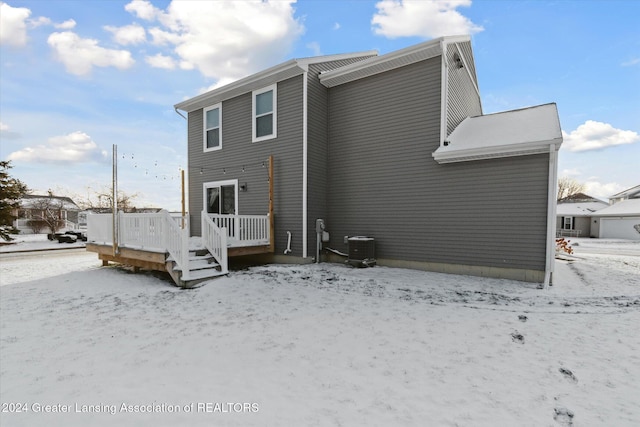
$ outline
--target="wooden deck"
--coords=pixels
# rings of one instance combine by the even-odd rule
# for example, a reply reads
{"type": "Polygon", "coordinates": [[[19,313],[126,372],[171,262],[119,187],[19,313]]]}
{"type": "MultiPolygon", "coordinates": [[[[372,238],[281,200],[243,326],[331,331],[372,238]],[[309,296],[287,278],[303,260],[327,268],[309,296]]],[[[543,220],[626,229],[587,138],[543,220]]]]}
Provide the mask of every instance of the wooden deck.
{"type": "MultiPolygon", "coordinates": [[[[168,252],[161,252],[128,248],[119,248],[118,254],[114,255],[113,248],[111,245],[98,244],[94,243],[86,243],[86,251],[98,253],[99,259],[103,260],[103,265],[110,261],[141,268],[159,271],[166,271],[166,269],[162,269],[168,256],[168,252]]],[[[233,257],[271,253],[273,252],[270,245],[261,245],[259,246],[254,246],[232,247],[228,248],[228,257],[233,257]]]]}
{"type": "Polygon", "coordinates": [[[228,257],[274,253],[273,223],[271,215],[217,215],[201,212],[202,230],[202,250],[191,247],[188,217],[174,217],[164,210],[157,213],[145,214],[126,214],[121,212],[114,216],[107,214],[95,214],[88,216],[88,235],[87,250],[98,254],[104,265],[113,262],[144,269],[167,272],[171,275],[178,286],[189,287],[198,281],[228,273],[228,257]]]}
{"type": "Polygon", "coordinates": [[[114,254],[114,246],[91,243],[86,243],[86,251],[97,253],[104,267],[110,262],[113,262],[134,267],[135,270],[140,268],[149,270],[167,272],[166,263],[167,257],[167,253],[125,248],[119,248],[118,253],[114,254]]]}
{"type": "MultiPolygon", "coordinates": [[[[181,272],[176,270],[176,264],[171,260],[168,252],[162,252],[149,250],[120,247],[115,255],[113,245],[98,244],[94,243],[86,243],[86,251],[97,253],[99,258],[102,262],[102,266],[107,266],[110,262],[133,267],[135,273],[141,269],[146,270],[164,272],[168,273],[172,278],[175,284],[180,287],[189,288],[197,284],[215,277],[215,275],[200,275],[191,271],[192,277],[188,280],[183,280],[181,272]]],[[[251,255],[255,255],[272,253],[273,251],[270,245],[234,247],[228,248],[227,256],[230,258],[251,255]]]]}

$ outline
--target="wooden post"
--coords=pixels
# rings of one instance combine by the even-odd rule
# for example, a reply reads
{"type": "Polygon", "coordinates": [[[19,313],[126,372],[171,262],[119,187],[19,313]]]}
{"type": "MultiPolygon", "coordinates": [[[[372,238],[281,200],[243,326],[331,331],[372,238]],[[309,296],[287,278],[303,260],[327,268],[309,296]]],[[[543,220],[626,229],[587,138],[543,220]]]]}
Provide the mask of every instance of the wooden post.
{"type": "Polygon", "coordinates": [[[269,216],[270,238],[270,253],[275,253],[275,230],[274,207],[274,172],[273,155],[269,155],[269,169],[268,173],[269,177],[269,216]]]}

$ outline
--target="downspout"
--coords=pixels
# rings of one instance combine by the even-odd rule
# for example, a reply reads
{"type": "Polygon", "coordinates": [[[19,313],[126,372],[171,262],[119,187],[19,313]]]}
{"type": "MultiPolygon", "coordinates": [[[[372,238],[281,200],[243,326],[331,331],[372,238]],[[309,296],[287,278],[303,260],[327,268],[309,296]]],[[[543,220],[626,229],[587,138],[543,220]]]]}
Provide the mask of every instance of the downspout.
{"type": "Polygon", "coordinates": [[[307,118],[308,110],[307,106],[308,100],[308,80],[308,73],[306,70],[303,74],[303,116],[302,120],[303,144],[303,166],[302,189],[302,249],[303,247],[302,257],[307,259],[308,253],[308,223],[307,225],[308,217],[308,157],[307,118]]]}
{"type": "Polygon", "coordinates": [[[557,205],[556,201],[557,187],[557,165],[558,151],[555,144],[550,144],[549,163],[548,193],[547,222],[547,234],[546,257],[545,275],[544,279],[543,288],[547,289],[552,282],[554,269],[555,257],[555,237],[556,219],[557,205]]]}
{"type": "Polygon", "coordinates": [[[174,106],[174,111],[184,119],[187,120],[187,117],[186,117],[181,113],[179,111],[176,106],[175,108],[174,106]]]}
{"type": "Polygon", "coordinates": [[[441,45],[442,58],[441,69],[441,101],[440,146],[443,146],[447,136],[448,98],[448,78],[447,55],[447,45],[443,39],[440,43],[441,45]]]}

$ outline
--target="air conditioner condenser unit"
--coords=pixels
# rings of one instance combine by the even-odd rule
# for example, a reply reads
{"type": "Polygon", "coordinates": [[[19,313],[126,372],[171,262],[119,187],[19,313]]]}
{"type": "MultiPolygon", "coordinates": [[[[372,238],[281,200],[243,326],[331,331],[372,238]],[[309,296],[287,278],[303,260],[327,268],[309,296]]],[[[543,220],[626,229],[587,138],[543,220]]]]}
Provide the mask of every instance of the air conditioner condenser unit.
{"type": "Polygon", "coordinates": [[[348,259],[347,261],[350,265],[358,267],[368,267],[376,265],[375,252],[375,239],[370,237],[360,236],[348,237],[348,259]]]}

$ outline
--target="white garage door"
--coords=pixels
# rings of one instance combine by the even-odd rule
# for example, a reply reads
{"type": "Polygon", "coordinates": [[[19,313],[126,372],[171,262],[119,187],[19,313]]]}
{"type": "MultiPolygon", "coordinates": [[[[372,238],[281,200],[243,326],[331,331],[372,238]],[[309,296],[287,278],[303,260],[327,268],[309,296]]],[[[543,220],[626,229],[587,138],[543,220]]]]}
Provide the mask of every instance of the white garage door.
{"type": "Polygon", "coordinates": [[[600,218],[600,238],[615,238],[636,240],[640,240],[640,217],[633,217],[629,218],[600,218]]]}

